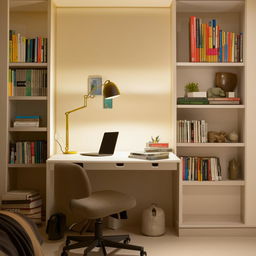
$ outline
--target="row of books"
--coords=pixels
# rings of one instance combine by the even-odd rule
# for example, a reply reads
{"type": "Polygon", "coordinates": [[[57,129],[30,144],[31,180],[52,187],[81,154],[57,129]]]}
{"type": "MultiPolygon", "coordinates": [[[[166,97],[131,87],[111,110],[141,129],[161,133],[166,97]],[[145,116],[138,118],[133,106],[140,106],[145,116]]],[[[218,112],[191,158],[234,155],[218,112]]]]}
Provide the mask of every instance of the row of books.
{"type": "Polygon", "coordinates": [[[13,190],[2,195],[1,202],[1,209],[19,213],[20,214],[24,215],[29,218],[37,224],[40,224],[42,219],[42,201],[41,197],[39,193],[35,191],[31,191],[13,190]]]}
{"type": "Polygon", "coordinates": [[[180,143],[207,143],[208,125],[205,120],[178,120],[177,123],[177,142],[180,143]]]}
{"type": "Polygon", "coordinates": [[[13,122],[13,126],[16,127],[39,127],[40,117],[40,116],[35,115],[37,116],[16,116],[13,122]]]}
{"type": "Polygon", "coordinates": [[[9,69],[8,88],[8,95],[11,96],[46,96],[47,94],[47,70],[45,69],[9,69]]]}
{"type": "Polygon", "coordinates": [[[27,62],[46,63],[47,61],[47,38],[44,38],[40,36],[39,37],[31,38],[27,38],[19,33],[17,33],[13,30],[9,30],[9,61],[12,62],[27,62]]]}
{"type": "Polygon", "coordinates": [[[218,181],[222,180],[221,168],[219,158],[215,157],[200,157],[182,156],[181,159],[181,167],[183,180],[194,181],[218,181]]]}
{"type": "Polygon", "coordinates": [[[15,143],[11,143],[10,148],[10,164],[36,164],[45,163],[47,158],[47,146],[46,141],[42,141],[38,140],[39,141],[19,141],[15,143]]]}
{"type": "Polygon", "coordinates": [[[202,23],[202,19],[195,16],[190,16],[190,58],[191,62],[243,62],[243,33],[237,34],[233,32],[224,32],[221,28],[217,23],[216,19],[211,20],[207,23],[202,23]]]}
{"type": "Polygon", "coordinates": [[[215,98],[197,97],[178,97],[177,100],[177,104],[181,105],[185,104],[192,105],[203,105],[207,104],[214,105],[239,105],[241,99],[238,97],[219,97],[215,98]]]}

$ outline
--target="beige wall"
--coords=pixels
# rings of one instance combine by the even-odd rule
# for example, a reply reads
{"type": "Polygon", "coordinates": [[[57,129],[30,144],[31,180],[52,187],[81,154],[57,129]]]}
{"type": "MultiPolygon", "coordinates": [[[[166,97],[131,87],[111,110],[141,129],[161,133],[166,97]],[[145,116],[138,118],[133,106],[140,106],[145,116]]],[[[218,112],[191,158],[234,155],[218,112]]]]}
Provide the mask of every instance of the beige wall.
{"type": "MultiPolygon", "coordinates": [[[[78,107],[84,102],[82,96],[87,90],[87,75],[101,75],[104,80],[109,79],[117,83],[121,92],[121,96],[113,101],[113,109],[103,109],[103,100],[100,95],[88,102],[88,108],[71,114],[70,119],[70,148],[80,151],[98,150],[102,135],[104,131],[116,130],[120,132],[116,150],[143,150],[145,143],[152,136],[160,135],[163,141],[170,141],[171,133],[170,56],[170,8],[57,8],[56,61],[56,132],[65,140],[65,111],[78,107]]],[[[129,223],[138,223],[143,209],[147,207],[152,203],[156,203],[165,210],[168,223],[172,221],[172,197],[171,184],[172,178],[170,172],[126,171],[110,171],[106,172],[96,171],[89,173],[94,190],[111,189],[125,192],[136,197],[137,201],[137,206],[129,212],[129,223]]]]}
{"type": "Polygon", "coordinates": [[[171,136],[170,69],[170,8],[57,8],[56,62],[56,132],[65,140],[65,112],[83,104],[82,95],[87,92],[87,75],[101,75],[104,80],[109,79],[117,83],[121,92],[121,96],[113,101],[113,109],[103,109],[101,96],[89,101],[88,108],[71,114],[70,119],[70,148],[80,151],[98,150],[103,132],[116,130],[120,132],[116,150],[142,150],[150,137],[160,135],[163,141],[170,141],[171,136]]]}

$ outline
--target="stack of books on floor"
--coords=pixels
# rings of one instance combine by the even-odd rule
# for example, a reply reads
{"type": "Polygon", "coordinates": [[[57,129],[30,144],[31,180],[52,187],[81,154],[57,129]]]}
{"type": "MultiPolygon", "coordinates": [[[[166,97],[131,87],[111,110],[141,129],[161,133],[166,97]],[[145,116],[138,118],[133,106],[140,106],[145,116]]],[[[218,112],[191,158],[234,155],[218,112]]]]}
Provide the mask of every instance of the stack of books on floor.
{"type": "Polygon", "coordinates": [[[42,200],[40,195],[38,192],[34,191],[12,190],[2,195],[1,205],[1,209],[19,213],[31,219],[34,223],[39,224],[41,223],[42,215],[42,200]]]}
{"type": "Polygon", "coordinates": [[[216,105],[236,105],[240,104],[240,98],[238,97],[220,97],[216,98],[208,98],[209,104],[216,105]]]}
{"type": "Polygon", "coordinates": [[[13,125],[15,127],[39,127],[39,123],[40,117],[36,115],[37,116],[16,116],[14,120],[13,125]]]}
{"type": "Polygon", "coordinates": [[[209,102],[207,98],[205,97],[178,97],[177,100],[177,104],[193,104],[198,105],[205,104],[209,104],[209,102]]]}
{"type": "Polygon", "coordinates": [[[147,160],[151,160],[168,159],[169,157],[169,152],[148,152],[138,151],[136,152],[131,152],[129,156],[130,158],[134,158],[147,160]]]}

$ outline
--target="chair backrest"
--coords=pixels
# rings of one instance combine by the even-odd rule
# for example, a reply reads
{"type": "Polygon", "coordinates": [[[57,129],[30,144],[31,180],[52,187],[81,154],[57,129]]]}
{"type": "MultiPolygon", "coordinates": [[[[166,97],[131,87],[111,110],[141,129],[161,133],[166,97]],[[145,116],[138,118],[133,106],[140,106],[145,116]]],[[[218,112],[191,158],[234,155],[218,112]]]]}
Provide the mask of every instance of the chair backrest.
{"type": "Polygon", "coordinates": [[[54,192],[55,204],[57,211],[64,213],[67,217],[68,224],[75,221],[79,221],[76,216],[73,215],[69,207],[71,199],[78,199],[87,197],[91,195],[92,191],[91,184],[88,176],[86,170],[77,164],[69,163],[56,163],[54,169],[54,192]]]}

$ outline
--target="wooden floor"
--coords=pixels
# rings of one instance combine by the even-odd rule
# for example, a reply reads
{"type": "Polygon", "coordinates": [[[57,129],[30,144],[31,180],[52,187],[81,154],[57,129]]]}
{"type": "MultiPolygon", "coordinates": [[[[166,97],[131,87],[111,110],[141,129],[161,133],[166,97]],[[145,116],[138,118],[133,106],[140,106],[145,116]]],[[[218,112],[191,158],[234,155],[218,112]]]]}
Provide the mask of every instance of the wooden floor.
{"type": "MultiPolygon", "coordinates": [[[[133,228],[134,229],[118,230],[113,231],[116,234],[124,234],[129,233],[131,237],[131,242],[129,243],[143,246],[147,252],[147,256],[256,256],[256,237],[184,237],[177,237],[173,232],[167,231],[165,235],[160,237],[149,237],[141,235],[139,231],[133,228]]],[[[43,248],[46,256],[60,256],[64,243],[64,239],[59,241],[47,241],[46,238],[43,248]]],[[[109,249],[108,252],[110,256],[139,256],[139,252],[133,252],[125,250],[117,250],[109,249]]],[[[69,253],[69,256],[79,256],[83,255],[83,249],[77,249],[69,253]]],[[[95,250],[89,255],[94,256],[98,256],[102,255],[100,251],[95,250]]],[[[110,230],[107,230],[106,233],[114,233],[110,230]]]]}

